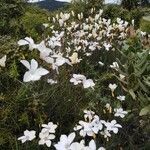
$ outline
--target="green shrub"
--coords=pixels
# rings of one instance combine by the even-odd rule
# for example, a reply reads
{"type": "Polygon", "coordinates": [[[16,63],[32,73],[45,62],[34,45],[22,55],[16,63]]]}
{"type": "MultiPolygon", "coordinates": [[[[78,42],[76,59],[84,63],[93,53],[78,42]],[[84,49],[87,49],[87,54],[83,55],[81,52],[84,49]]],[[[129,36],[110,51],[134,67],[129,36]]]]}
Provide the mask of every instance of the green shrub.
{"type": "Polygon", "coordinates": [[[42,35],[40,34],[44,34],[45,29],[43,25],[43,23],[47,23],[48,22],[48,18],[49,14],[46,10],[42,10],[37,7],[29,7],[31,6],[27,7],[25,14],[21,17],[21,24],[24,31],[24,35],[29,36],[33,35],[31,36],[35,39],[36,39],[42,35]]]}
{"type": "Polygon", "coordinates": [[[138,5],[139,0],[122,0],[122,4],[121,5],[125,8],[129,10],[135,9],[138,5]]]}
{"type": "Polygon", "coordinates": [[[106,5],[104,8],[104,12],[103,17],[108,18],[112,18],[110,19],[115,20],[117,18],[122,18],[124,20],[128,21],[130,24],[133,19],[135,22],[135,27],[138,28],[140,24],[140,21],[143,15],[144,16],[147,12],[147,10],[144,10],[144,11],[139,8],[135,9],[133,9],[129,12],[128,10],[116,5],[106,5]]]}
{"type": "Polygon", "coordinates": [[[146,16],[148,17],[143,17],[140,22],[140,26],[141,30],[145,32],[150,33],[150,16],[146,16]]]}
{"type": "Polygon", "coordinates": [[[20,21],[20,17],[24,14],[26,5],[23,0],[10,0],[12,1],[6,0],[1,0],[0,3],[0,32],[1,36],[2,35],[6,34],[13,35],[11,34],[16,35],[19,33],[20,33],[20,28],[21,28],[19,23],[20,21]]]}

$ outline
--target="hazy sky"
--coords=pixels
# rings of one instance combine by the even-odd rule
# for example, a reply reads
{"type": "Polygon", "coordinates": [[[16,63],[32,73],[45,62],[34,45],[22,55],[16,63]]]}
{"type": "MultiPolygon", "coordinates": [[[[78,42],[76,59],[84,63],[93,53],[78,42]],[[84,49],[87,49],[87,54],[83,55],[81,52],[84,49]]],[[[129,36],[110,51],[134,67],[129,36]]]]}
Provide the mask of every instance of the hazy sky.
{"type": "MultiPolygon", "coordinates": [[[[116,4],[120,4],[122,0],[104,0],[105,4],[113,3],[116,4]]],[[[28,0],[28,3],[34,3],[42,1],[46,1],[44,0],[28,0]]],[[[54,1],[67,2],[71,2],[71,0],[56,0],[54,1]]]]}

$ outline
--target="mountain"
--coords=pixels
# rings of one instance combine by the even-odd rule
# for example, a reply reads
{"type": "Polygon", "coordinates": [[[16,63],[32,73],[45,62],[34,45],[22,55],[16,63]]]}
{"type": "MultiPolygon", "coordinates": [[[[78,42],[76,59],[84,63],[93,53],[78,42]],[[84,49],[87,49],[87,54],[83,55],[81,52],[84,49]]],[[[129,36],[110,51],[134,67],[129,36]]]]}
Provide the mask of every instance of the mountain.
{"type": "Polygon", "coordinates": [[[36,5],[42,8],[52,11],[53,10],[57,10],[55,9],[61,8],[67,4],[68,4],[68,3],[56,1],[54,0],[42,0],[44,1],[34,2],[36,3],[31,3],[31,5],[36,5]]]}

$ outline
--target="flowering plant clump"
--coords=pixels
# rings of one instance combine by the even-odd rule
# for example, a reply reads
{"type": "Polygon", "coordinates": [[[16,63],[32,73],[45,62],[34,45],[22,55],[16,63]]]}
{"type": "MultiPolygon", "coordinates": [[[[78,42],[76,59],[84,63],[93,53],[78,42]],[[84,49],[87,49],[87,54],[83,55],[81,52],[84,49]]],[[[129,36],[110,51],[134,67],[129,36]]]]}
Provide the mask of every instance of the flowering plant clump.
{"type": "MultiPolygon", "coordinates": [[[[36,129],[31,131],[25,129],[24,135],[18,138],[22,143],[33,141],[35,145],[46,147],[58,150],[89,150],[122,149],[124,145],[118,140],[122,136],[128,139],[126,131],[131,132],[128,126],[132,119],[132,113],[138,113],[134,106],[128,104],[129,100],[135,100],[137,95],[144,91],[148,94],[146,86],[150,86],[147,74],[142,79],[146,85],[145,87],[141,82],[140,77],[144,70],[148,66],[147,62],[141,73],[137,73],[138,67],[143,66],[144,60],[139,64],[137,60],[144,54],[146,50],[137,54],[138,56],[134,62],[137,62],[135,69],[132,64],[128,65],[130,61],[126,62],[128,51],[128,42],[137,37],[131,37],[130,28],[135,24],[130,24],[118,17],[114,20],[103,18],[103,10],[96,11],[93,7],[89,16],[85,16],[82,12],[77,14],[73,11],[69,12],[59,13],[50,18],[51,23],[44,23],[45,30],[49,27],[49,37],[42,36],[42,41],[38,42],[30,37],[26,37],[18,41],[20,50],[24,49],[25,55],[21,56],[18,67],[20,67],[19,77],[14,79],[20,82],[21,86],[17,93],[15,89],[16,99],[23,102],[21,109],[16,106],[17,112],[24,112],[16,119],[25,125],[36,129]],[[84,119],[81,119],[81,112],[84,111],[84,119]],[[44,124],[48,119],[52,120],[48,124],[44,124]],[[137,90],[142,87],[140,92],[137,90]],[[135,86],[138,81],[139,85],[135,86]],[[26,71],[21,67],[25,67],[26,71]],[[134,84],[130,83],[134,80],[134,84]],[[117,142],[116,146],[113,142],[117,142]],[[29,49],[25,51],[26,47],[29,49]],[[53,122],[57,122],[55,125],[53,122]],[[40,127],[42,128],[40,132],[40,127]]],[[[3,69],[7,65],[6,54],[0,60],[0,65],[3,69]]],[[[133,31],[141,37],[146,36],[143,31],[133,31]]]]}
{"type": "MultiPolygon", "coordinates": [[[[76,131],[80,130],[79,135],[84,138],[83,141],[79,142],[73,142],[76,136],[75,132],[70,133],[68,136],[64,135],[61,135],[60,137],[60,141],[56,144],[53,145],[54,146],[56,150],[69,150],[67,149],[74,150],[88,150],[86,149],[92,150],[96,150],[96,145],[94,139],[95,139],[97,134],[101,134],[103,137],[108,139],[111,135],[110,133],[111,131],[116,134],[118,133],[120,127],[121,128],[123,127],[115,121],[117,120],[113,120],[110,122],[103,120],[100,119],[98,115],[95,115],[95,112],[94,112],[90,110],[84,110],[84,115],[85,121],[80,120],[79,123],[79,125],[77,125],[74,127],[74,131],[76,131]],[[93,138],[93,140],[90,141],[88,146],[83,142],[88,136],[93,138]]],[[[52,123],[52,122],[47,123],[49,124],[42,124],[42,128],[43,127],[39,135],[40,140],[38,141],[39,145],[44,145],[45,143],[47,147],[51,147],[52,146],[52,141],[50,141],[55,139],[55,134],[57,126],[57,125],[52,123]]],[[[24,142],[33,140],[36,136],[35,135],[36,132],[34,131],[30,131],[26,130],[25,132],[24,130],[24,136],[18,138],[18,140],[21,140],[23,144],[24,142]]],[[[121,113],[119,112],[122,118],[125,116],[126,112],[125,111],[121,113]]],[[[105,149],[104,147],[100,147],[99,149],[105,149]]]]}

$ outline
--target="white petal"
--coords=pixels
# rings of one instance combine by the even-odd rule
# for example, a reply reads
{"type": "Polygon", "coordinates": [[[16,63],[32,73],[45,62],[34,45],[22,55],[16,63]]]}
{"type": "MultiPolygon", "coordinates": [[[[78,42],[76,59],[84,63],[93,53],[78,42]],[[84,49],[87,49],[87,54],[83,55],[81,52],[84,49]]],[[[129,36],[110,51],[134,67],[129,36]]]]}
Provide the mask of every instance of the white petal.
{"type": "Polygon", "coordinates": [[[67,140],[67,136],[65,135],[61,135],[60,140],[62,142],[66,142],[67,140]]]}
{"type": "Polygon", "coordinates": [[[28,45],[30,43],[27,41],[22,39],[18,41],[18,45],[20,46],[24,45],[28,45]]]}
{"type": "Polygon", "coordinates": [[[47,147],[50,147],[51,146],[51,142],[52,141],[48,140],[46,142],[47,147]]]}
{"type": "Polygon", "coordinates": [[[73,143],[72,143],[70,147],[70,150],[83,150],[84,149],[84,145],[81,144],[77,142],[73,143]]]}
{"type": "Polygon", "coordinates": [[[52,139],[50,140],[55,139],[55,135],[54,134],[50,134],[48,137],[48,139],[52,139]]]}
{"type": "Polygon", "coordinates": [[[86,136],[86,132],[83,131],[85,130],[80,130],[80,136],[86,137],[84,136],[86,136]]]}
{"type": "Polygon", "coordinates": [[[93,136],[94,135],[93,131],[88,131],[90,132],[87,132],[88,137],[89,136],[93,136]]]}
{"type": "Polygon", "coordinates": [[[6,57],[8,56],[4,55],[0,60],[0,65],[1,67],[5,67],[6,57]]]}
{"type": "Polygon", "coordinates": [[[32,75],[32,77],[31,81],[36,81],[40,80],[41,76],[39,75],[34,74],[36,75],[32,75]]]}
{"type": "Polygon", "coordinates": [[[28,140],[25,138],[24,139],[23,138],[21,142],[24,143],[28,140]]]}
{"type": "Polygon", "coordinates": [[[75,127],[74,128],[75,132],[76,131],[81,129],[83,127],[79,125],[75,127]]]}
{"type": "Polygon", "coordinates": [[[107,150],[103,147],[101,147],[97,150],[107,150]]]}
{"type": "Polygon", "coordinates": [[[38,67],[38,62],[34,59],[32,59],[31,62],[31,71],[33,71],[37,69],[38,67]]]}
{"type": "Polygon", "coordinates": [[[116,135],[118,132],[118,128],[113,128],[113,131],[116,135]]]}
{"type": "Polygon", "coordinates": [[[26,60],[21,60],[20,62],[28,69],[30,70],[30,63],[26,60]]]}
{"type": "Polygon", "coordinates": [[[70,144],[71,144],[75,137],[75,133],[74,132],[70,134],[69,133],[68,140],[70,144]]]}
{"type": "Polygon", "coordinates": [[[23,82],[27,82],[32,81],[32,77],[29,71],[25,73],[23,78],[23,82]]]}
{"type": "Polygon", "coordinates": [[[56,59],[56,63],[54,63],[58,66],[62,66],[65,62],[64,58],[60,57],[56,59]]]}
{"type": "Polygon", "coordinates": [[[18,138],[18,140],[22,140],[26,137],[24,136],[22,136],[18,138]]]}
{"type": "Polygon", "coordinates": [[[84,80],[83,83],[84,88],[94,87],[93,86],[95,85],[93,81],[94,80],[89,79],[88,80],[84,80]]]}
{"type": "Polygon", "coordinates": [[[32,38],[30,37],[26,37],[25,40],[27,40],[30,44],[34,44],[34,42],[32,38]]]}
{"type": "Polygon", "coordinates": [[[94,140],[91,140],[89,144],[90,149],[92,150],[96,150],[96,145],[94,140]]]}
{"type": "Polygon", "coordinates": [[[49,71],[41,67],[42,68],[38,68],[35,72],[35,74],[41,76],[45,75],[49,73],[49,71]]]}
{"type": "Polygon", "coordinates": [[[122,128],[122,126],[120,124],[116,124],[115,127],[122,128]]]}
{"type": "Polygon", "coordinates": [[[45,143],[46,142],[42,139],[37,143],[40,145],[44,145],[45,143]]]}

